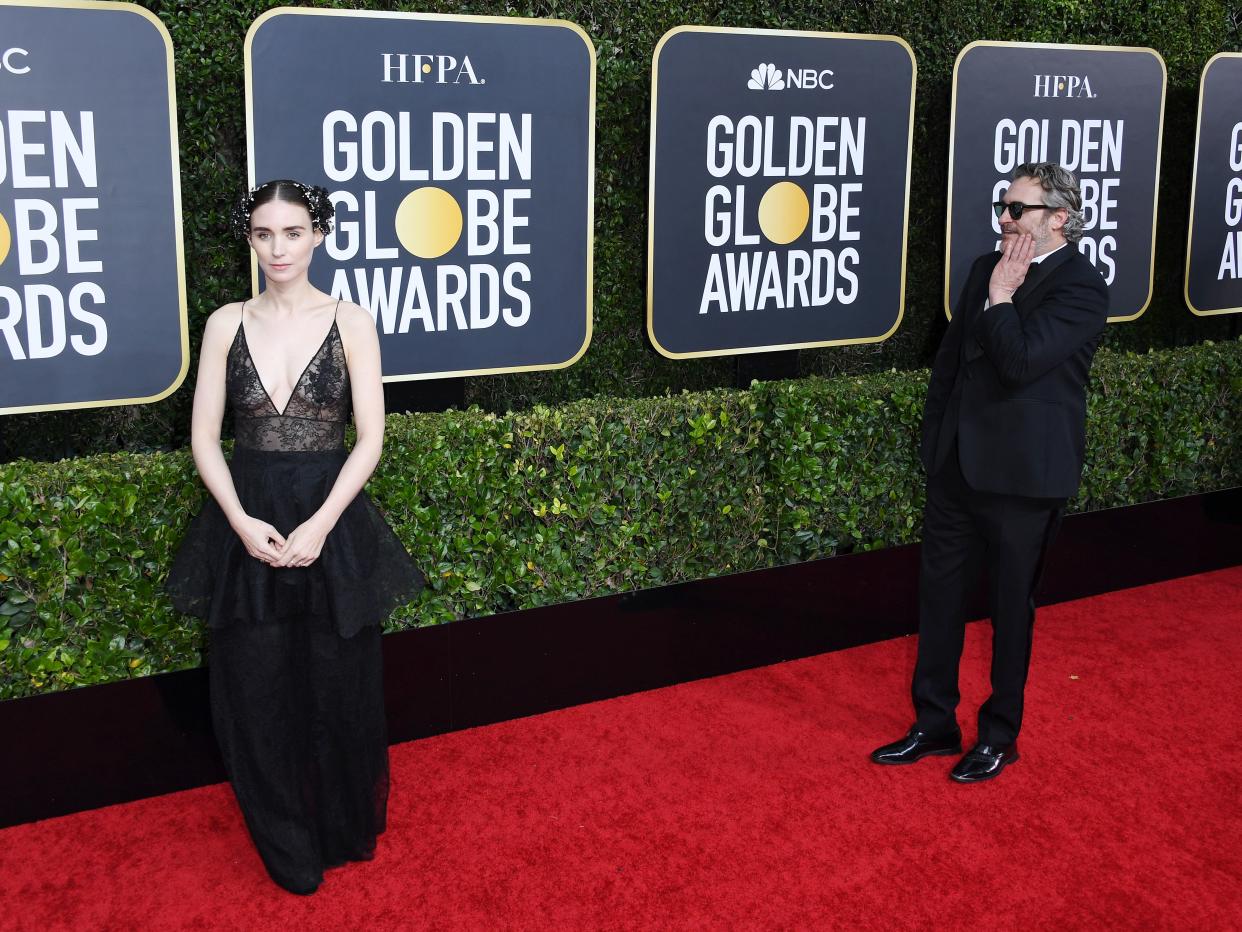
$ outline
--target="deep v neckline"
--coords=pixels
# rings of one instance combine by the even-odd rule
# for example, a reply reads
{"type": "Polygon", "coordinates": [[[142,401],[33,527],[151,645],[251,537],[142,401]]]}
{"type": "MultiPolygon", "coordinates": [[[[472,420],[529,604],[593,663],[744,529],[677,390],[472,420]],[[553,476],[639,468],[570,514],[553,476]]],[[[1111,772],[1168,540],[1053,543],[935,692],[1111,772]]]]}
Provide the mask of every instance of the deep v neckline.
{"type": "Polygon", "coordinates": [[[246,352],[247,357],[253,372],[261,387],[269,404],[278,417],[284,417],[290,404],[309,368],[327,344],[333,332],[337,327],[337,319],[335,310],[332,323],[321,342],[302,369],[297,379],[293,384],[283,410],[276,405],[268,390],[252,354],[245,329],[244,308],[239,329],[246,352]]]}

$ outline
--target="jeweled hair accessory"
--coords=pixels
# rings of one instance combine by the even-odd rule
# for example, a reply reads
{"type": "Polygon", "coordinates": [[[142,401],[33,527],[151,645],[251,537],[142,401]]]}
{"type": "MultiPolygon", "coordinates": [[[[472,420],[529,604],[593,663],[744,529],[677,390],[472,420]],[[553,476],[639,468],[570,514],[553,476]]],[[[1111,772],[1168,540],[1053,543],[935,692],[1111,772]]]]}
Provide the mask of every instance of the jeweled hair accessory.
{"type": "Polygon", "coordinates": [[[294,183],[303,194],[307,202],[313,225],[325,235],[332,233],[334,211],[334,207],[330,199],[329,192],[322,186],[309,186],[299,183],[294,183]]]}
{"type": "Polygon", "coordinates": [[[253,209],[255,188],[243,193],[233,204],[229,217],[229,229],[236,237],[244,239],[248,237],[250,230],[250,220],[253,209]]]}
{"type": "Polygon", "coordinates": [[[230,229],[237,238],[248,238],[251,227],[251,217],[255,207],[256,196],[261,192],[273,186],[283,185],[295,188],[299,193],[310,215],[312,226],[327,236],[332,231],[334,208],[327,190],[320,186],[307,185],[296,181],[280,180],[267,182],[243,193],[231,210],[229,220],[230,229]]]}

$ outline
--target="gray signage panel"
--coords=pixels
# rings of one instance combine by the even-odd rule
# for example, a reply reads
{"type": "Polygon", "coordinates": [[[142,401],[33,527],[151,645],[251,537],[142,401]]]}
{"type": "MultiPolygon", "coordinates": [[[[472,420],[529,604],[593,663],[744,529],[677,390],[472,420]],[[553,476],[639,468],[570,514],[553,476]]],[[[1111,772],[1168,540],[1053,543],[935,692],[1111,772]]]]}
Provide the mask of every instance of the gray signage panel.
{"type": "Polygon", "coordinates": [[[336,224],[310,268],[316,287],[367,308],[377,320],[385,381],[558,368],[580,359],[590,339],[595,50],[584,33],[570,22],[548,20],[281,8],[264,13],[251,27],[246,48],[251,183],[287,177],[327,187],[337,210],[336,224]]]}
{"type": "Polygon", "coordinates": [[[1242,312],[1242,53],[1220,53],[1207,62],[1202,75],[1186,266],[1185,300],[1192,313],[1202,316],[1242,312]]]}
{"type": "Polygon", "coordinates": [[[945,311],[950,314],[975,258],[998,248],[1001,232],[990,205],[1005,192],[1014,167],[1025,162],[1054,161],[1076,174],[1083,191],[1085,229],[1080,247],[1110,284],[1110,322],[1134,320],[1144,312],[1151,298],[1154,267],[1155,226],[1166,75],[1163,60],[1152,49],[975,41],[960,52],[954,70],[946,259],[945,311]]]}
{"type": "Polygon", "coordinates": [[[667,32],[654,51],[648,268],[648,334],[662,355],[678,358],[881,341],[897,330],[903,307],[915,62],[908,44],[896,37],[685,26],[667,32]]]}
{"type": "Polygon", "coordinates": [[[122,3],[58,3],[37,1],[0,4],[0,307],[0,414],[149,402],[167,396],[179,386],[189,368],[171,41],[159,19],[139,6],[122,3]]]}

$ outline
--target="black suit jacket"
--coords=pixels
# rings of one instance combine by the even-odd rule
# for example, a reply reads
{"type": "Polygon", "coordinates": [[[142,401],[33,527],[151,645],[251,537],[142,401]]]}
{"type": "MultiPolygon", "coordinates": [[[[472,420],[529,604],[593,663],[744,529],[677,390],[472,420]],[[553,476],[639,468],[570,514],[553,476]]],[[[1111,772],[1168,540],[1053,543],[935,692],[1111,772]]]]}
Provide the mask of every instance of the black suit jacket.
{"type": "Polygon", "coordinates": [[[1045,498],[1068,498],[1078,490],[1085,447],[1086,388],[1091,362],[1106,325],[1109,295],[1103,278],[1072,243],[1037,264],[1032,265],[1012,301],[984,309],[990,276],[1001,253],[986,254],[975,261],[935,360],[928,391],[922,428],[921,459],[930,476],[941,467],[956,443],[962,474],[969,486],[980,491],[1045,498]]]}

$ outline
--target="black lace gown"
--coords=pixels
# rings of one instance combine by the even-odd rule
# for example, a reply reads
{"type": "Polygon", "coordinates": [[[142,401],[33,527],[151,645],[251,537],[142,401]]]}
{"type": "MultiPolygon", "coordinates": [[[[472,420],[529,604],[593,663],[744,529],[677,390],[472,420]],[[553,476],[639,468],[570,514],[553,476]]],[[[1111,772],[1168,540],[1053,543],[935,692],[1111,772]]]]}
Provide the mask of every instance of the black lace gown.
{"type": "MultiPolygon", "coordinates": [[[[415,595],[425,580],[365,492],[359,492],[328,536],[318,559],[306,568],[274,568],[250,556],[213,498],[193,520],[170,571],[167,588],[177,609],[205,618],[209,629],[209,666],[213,723],[234,791],[255,844],[272,879],[290,891],[313,892],[327,867],[373,857],[376,837],[384,831],[388,788],[388,763],[381,674],[380,625],[394,607],[415,595]]],[[[269,522],[286,536],[322,506],[345,460],[344,435],[351,408],[349,374],[336,321],[303,373],[283,411],[277,409],[261,383],[240,324],[227,357],[226,391],[235,422],[235,445],[229,471],[246,514],[269,522]]]]}

